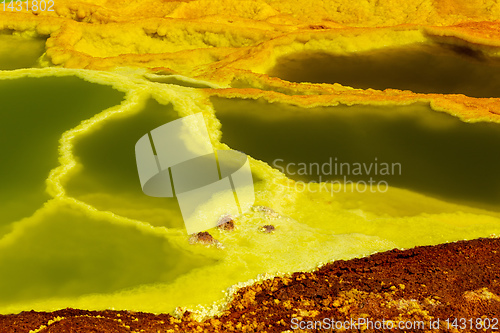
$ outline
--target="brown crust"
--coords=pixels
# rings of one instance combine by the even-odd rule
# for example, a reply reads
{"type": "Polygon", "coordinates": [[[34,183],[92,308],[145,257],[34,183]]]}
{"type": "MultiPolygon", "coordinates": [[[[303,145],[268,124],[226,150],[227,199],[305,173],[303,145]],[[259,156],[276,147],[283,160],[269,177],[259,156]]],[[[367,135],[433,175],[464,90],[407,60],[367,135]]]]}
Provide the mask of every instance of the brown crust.
{"type": "MultiPolygon", "coordinates": [[[[472,319],[475,323],[477,318],[499,318],[500,311],[500,239],[479,239],[433,246],[426,246],[402,251],[396,249],[364,258],[330,263],[311,273],[298,272],[288,277],[278,277],[239,289],[222,315],[199,322],[195,321],[188,312],[180,320],[168,314],[157,315],[124,311],[92,311],[68,309],[48,313],[42,312],[23,312],[19,314],[0,316],[1,331],[7,333],[36,331],[41,333],[56,332],[166,332],[280,332],[291,330],[291,320],[318,321],[328,317],[337,320],[347,320],[367,317],[373,321],[391,320],[395,323],[408,320],[421,320],[427,323],[431,320],[441,319],[440,331],[481,331],[475,329],[455,330],[447,329],[444,320],[458,318],[472,319]]],[[[395,329],[386,331],[399,332],[395,329]]]]}

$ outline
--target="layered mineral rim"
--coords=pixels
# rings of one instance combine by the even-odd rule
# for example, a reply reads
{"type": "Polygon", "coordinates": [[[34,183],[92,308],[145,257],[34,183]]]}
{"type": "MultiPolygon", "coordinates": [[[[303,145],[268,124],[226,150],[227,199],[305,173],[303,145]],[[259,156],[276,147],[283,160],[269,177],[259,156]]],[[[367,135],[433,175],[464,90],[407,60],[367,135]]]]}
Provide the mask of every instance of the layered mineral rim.
{"type": "MultiPolygon", "coordinates": [[[[285,103],[306,109],[338,105],[409,105],[413,103],[427,103],[435,110],[446,112],[466,122],[500,122],[500,95],[474,96],[468,90],[446,93],[440,91],[420,92],[406,87],[386,88],[357,87],[346,82],[312,82],[287,79],[273,72],[277,64],[291,54],[332,54],[338,57],[375,54],[386,49],[403,50],[417,46],[468,57],[474,61],[482,59],[496,68],[500,49],[500,4],[494,1],[369,1],[355,2],[348,0],[330,1],[154,1],[81,1],[53,0],[53,12],[39,7],[33,11],[33,0],[18,10],[0,7],[0,32],[44,40],[45,47],[38,66],[114,72],[155,82],[175,83],[197,88],[206,96],[285,103]]],[[[499,330],[500,296],[499,239],[482,239],[379,253],[363,258],[329,263],[311,272],[298,272],[268,279],[238,289],[223,311],[214,317],[201,320],[188,311],[179,316],[124,311],[68,309],[51,312],[26,312],[0,316],[0,332],[284,332],[345,330],[374,332],[435,331],[454,332],[499,330]]]]}
{"type": "Polygon", "coordinates": [[[9,33],[16,32],[46,40],[44,53],[39,62],[44,66],[50,66],[124,72],[131,69],[143,68],[148,79],[161,81],[161,77],[180,75],[206,82],[206,86],[221,89],[217,94],[232,95],[267,95],[273,100],[290,99],[307,107],[329,103],[396,103],[407,104],[418,101],[430,101],[436,110],[444,110],[467,121],[486,119],[499,122],[498,98],[474,98],[463,92],[459,96],[436,93],[417,93],[403,87],[399,89],[355,89],[345,84],[291,82],[268,74],[280,58],[289,54],[326,52],[339,55],[359,54],[385,49],[402,49],[415,45],[433,46],[458,48],[462,52],[496,58],[500,49],[500,6],[494,2],[472,2],[465,5],[458,1],[427,1],[417,4],[412,1],[352,4],[348,1],[337,1],[331,4],[318,1],[317,5],[298,2],[292,5],[284,1],[247,1],[241,6],[228,1],[137,1],[126,3],[115,1],[72,2],[54,0],[53,11],[39,9],[34,12],[30,6],[13,9],[0,10],[0,30],[9,33]]]}

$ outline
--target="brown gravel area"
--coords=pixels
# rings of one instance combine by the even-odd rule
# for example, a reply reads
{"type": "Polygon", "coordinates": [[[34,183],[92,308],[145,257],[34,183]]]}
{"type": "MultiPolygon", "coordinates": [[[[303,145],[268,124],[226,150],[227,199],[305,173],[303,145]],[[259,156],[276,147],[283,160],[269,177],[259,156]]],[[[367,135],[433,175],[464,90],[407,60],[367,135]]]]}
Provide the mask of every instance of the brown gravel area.
{"type": "Polygon", "coordinates": [[[200,323],[192,319],[188,312],[180,320],[167,314],[158,315],[123,311],[92,311],[68,309],[48,313],[31,311],[13,315],[0,316],[0,333],[37,331],[41,333],[56,332],[267,332],[283,332],[289,330],[295,332],[334,332],[329,325],[346,321],[347,332],[467,332],[471,331],[494,332],[500,328],[500,240],[495,238],[459,242],[434,246],[419,247],[407,250],[394,250],[359,259],[331,263],[311,273],[295,273],[288,277],[267,280],[239,290],[225,312],[218,316],[200,323]],[[405,325],[409,329],[399,329],[400,324],[405,325]]]}

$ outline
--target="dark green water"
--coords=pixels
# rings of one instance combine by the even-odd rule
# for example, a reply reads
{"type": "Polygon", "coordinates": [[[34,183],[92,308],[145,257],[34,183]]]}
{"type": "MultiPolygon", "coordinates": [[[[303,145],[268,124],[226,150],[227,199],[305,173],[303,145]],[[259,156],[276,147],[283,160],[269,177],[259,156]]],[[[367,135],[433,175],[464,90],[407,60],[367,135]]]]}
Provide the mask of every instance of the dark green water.
{"type": "MultiPolygon", "coordinates": [[[[38,59],[45,51],[45,45],[46,39],[41,37],[37,38],[27,38],[6,33],[0,33],[0,70],[10,70],[24,68],[38,67],[38,59]]],[[[0,2],[0,10],[3,10],[3,6],[0,2]]]]}
{"type": "Polygon", "coordinates": [[[202,256],[190,254],[180,250],[163,237],[156,237],[140,232],[135,228],[83,215],[68,207],[60,206],[46,217],[43,223],[34,224],[24,230],[21,236],[12,244],[0,251],[0,264],[3,274],[0,274],[0,307],[11,303],[61,297],[65,298],[98,293],[109,293],[150,283],[169,283],[195,268],[213,264],[215,260],[202,256]]]}
{"type": "Polygon", "coordinates": [[[211,88],[210,86],[202,83],[197,83],[185,81],[182,80],[173,76],[166,76],[168,75],[161,77],[146,77],[146,79],[152,82],[163,83],[182,86],[186,87],[197,88],[211,88]]]}
{"type": "MultiPolygon", "coordinates": [[[[181,276],[197,268],[215,264],[217,260],[181,250],[164,237],[144,233],[127,224],[111,223],[101,217],[72,206],[59,203],[43,210],[43,222],[17,226],[16,242],[4,244],[0,256],[0,265],[7,274],[0,274],[0,305],[56,297],[74,297],[92,293],[109,293],[150,283],[171,283],[181,276]]],[[[50,170],[58,165],[58,141],[63,132],[76,126],[82,121],[121,101],[124,95],[106,86],[91,84],[73,77],[39,79],[0,80],[0,96],[5,103],[1,116],[0,142],[4,158],[0,168],[1,173],[0,212],[5,232],[10,230],[6,223],[22,217],[29,216],[49,198],[45,193],[45,181],[50,170]]],[[[75,155],[78,162],[83,163],[81,171],[71,175],[67,193],[105,210],[113,210],[114,206],[106,206],[113,200],[126,211],[143,213],[153,209],[168,206],[168,199],[151,198],[142,193],[135,164],[134,145],[139,138],[152,129],[177,118],[171,107],[161,105],[151,100],[143,111],[131,116],[106,121],[94,131],[76,139],[75,155]]],[[[182,218],[178,221],[164,214],[161,218],[177,223],[183,228],[182,218]]]]}
{"type": "Polygon", "coordinates": [[[121,102],[123,94],[109,87],[90,83],[75,77],[48,77],[46,78],[26,78],[10,80],[0,80],[0,98],[2,105],[0,112],[0,150],[2,154],[0,168],[0,236],[6,231],[5,226],[10,222],[29,216],[50,197],[45,193],[45,181],[49,174],[50,170],[58,166],[58,142],[64,132],[78,125],[81,121],[89,118],[105,109],[121,102]]]}
{"type": "MultiPolygon", "coordinates": [[[[287,163],[295,163],[288,174],[290,178],[303,181],[319,180],[319,175],[314,171],[305,175],[294,175],[299,169],[298,163],[317,163],[321,165],[336,157],[339,163],[390,163],[400,163],[400,173],[385,175],[350,174],[346,179],[354,181],[366,181],[370,176],[377,181],[386,181],[393,186],[405,188],[447,200],[500,211],[500,125],[489,123],[467,124],[445,113],[434,112],[428,105],[418,104],[407,106],[342,106],[305,109],[283,104],[251,100],[212,98],[217,116],[222,124],[222,141],[235,149],[240,150],[277,168],[286,167],[287,163]]],[[[346,172],[341,175],[323,175],[322,181],[342,179],[346,172]]]]}
{"type": "Polygon", "coordinates": [[[356,88],[365,89],[371,88],[381,90],[389,88],[412,91],[418,93],[464,94],[468,96],[481,98],[500,97],[500,60],[488,57],[479,52],[464,48],[434,45],[416,45],[405,49],[390,48],[347,55],[335,55],[317,52],[308,52],[292,54],[279,58],[276,65],[268,74],[291,82],[332,83],[338,83],[356,88]]]}
{"type": "Polygon", "coordinates": [[[135,156],[135,144],[144,135],[155,128],[178,118],[177,114],[170,105],[162,105],[153,100],[149,100],[144,110],[133,115],[127,116],[115,117],[106,121],[95,131],[90,131],[76,140],[74,153],[80,163],[84,165],[83,169],[71,178],[67,185],[68,194],[81,199],[101,210],[108,210],[157,225],[184,228],[176,198],[156,198],[145,195],[142,191],[139,180],[135,156]],[[159,212],[155,214],[147,213],[151,210],[167,208],[171,210],[169,214],[159,212]]]}

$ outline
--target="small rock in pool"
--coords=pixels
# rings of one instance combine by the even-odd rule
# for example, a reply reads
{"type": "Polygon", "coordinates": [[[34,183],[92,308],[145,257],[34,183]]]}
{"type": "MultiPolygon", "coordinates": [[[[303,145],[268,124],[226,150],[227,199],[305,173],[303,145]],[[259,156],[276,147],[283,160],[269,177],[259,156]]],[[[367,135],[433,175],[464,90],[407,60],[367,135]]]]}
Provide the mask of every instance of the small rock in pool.
{"type": "Polygon", "coordinates": [[[191,235],[189,239],[189,243],[192,244],[198,243],[209,246],[213,246],[222,247],[222,244],[211,235],[207,232],[199,232],[191,235]]]}
{"type": "Polygon", "coordinates": [[[270,233],[274,232],[275,228],[273,225],[265,225],[261,227],[260,230],[265,233],[270,233]]]}
{"type": "Polygon", "coordinates": [[[234,230],[235,226],[233,220],[231,220],[224,223],[218,225],[217,227],[222,230],[229,231],[230,231],[234,230]]]}
{"type": "Polygon", "coordinates": [[[231,231],[235,229],[235,226],[233,218],[229,215],[222,216],[219,220],[217,224],[217,228],[227,231],[231,231]]]}
{"type": "Polygon", "coordinates": [[[262,212],[264,213],[266,218],[275,219],[279,217],[280,216],[277,212],[270,208],[265,206],[253,206],[252,209],[256,212],[262,212]]]}

